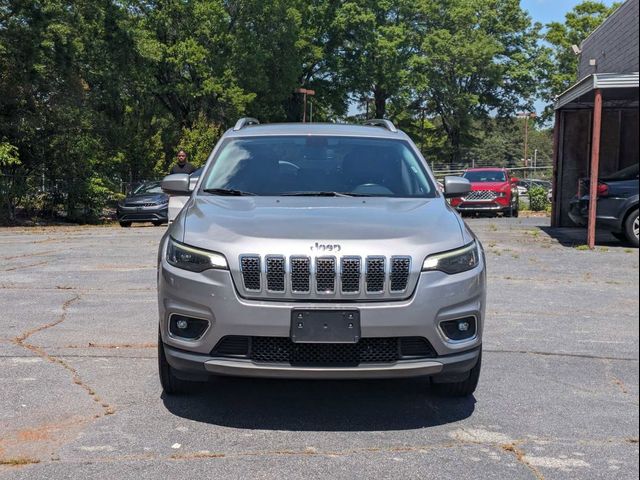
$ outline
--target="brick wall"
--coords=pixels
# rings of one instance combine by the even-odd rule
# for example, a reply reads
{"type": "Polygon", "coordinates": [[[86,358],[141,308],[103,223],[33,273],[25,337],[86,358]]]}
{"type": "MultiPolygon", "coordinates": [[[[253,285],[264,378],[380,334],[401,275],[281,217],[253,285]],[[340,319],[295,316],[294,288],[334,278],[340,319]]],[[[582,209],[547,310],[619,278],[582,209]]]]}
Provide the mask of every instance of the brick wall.
{"type": "Polygon", "coordinates": [[[594,73],[630,73],[639,71],[639,0],[627,0],[595,31],[582,43],[579,68],[578,80],[594,73]],[[591,58],[596,60],[596,66],[588,65],[591,58]]]}

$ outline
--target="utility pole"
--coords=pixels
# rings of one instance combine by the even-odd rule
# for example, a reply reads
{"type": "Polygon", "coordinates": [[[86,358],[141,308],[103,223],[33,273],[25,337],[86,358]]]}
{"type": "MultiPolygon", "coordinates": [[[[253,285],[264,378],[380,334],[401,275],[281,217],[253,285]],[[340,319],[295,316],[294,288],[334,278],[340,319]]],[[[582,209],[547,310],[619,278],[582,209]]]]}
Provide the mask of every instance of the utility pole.
{"type": "Polygon", "coordinates": [[[525,123],[524,126],[524,166],[527,167],[529,159],[528,158],[528,124],[529,118],[535,118],[536,116],[535,112],[523,112],[516,115],[520,118],[524,118],[525,123]]]}
{"type": "Polygon", "coordinates": [[[295,88],[294,93],[304,94],[303,95],[303,115],[302,122],[306,124],[307,97],[308,95],[310,96],[314,96],[316,92],[314,90],[302,88],[295,88]]]}

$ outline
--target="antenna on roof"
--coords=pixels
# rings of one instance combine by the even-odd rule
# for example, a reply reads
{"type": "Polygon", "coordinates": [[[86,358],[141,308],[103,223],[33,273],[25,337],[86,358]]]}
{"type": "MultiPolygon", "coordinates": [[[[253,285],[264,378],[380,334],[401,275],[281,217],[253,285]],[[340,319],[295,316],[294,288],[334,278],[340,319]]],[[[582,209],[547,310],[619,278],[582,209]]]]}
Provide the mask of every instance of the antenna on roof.
{"type": "Polygon", "coordinates": [[[390,120],[382,119],[371,119],[369,120],[365,120],[362,124],[366,126],[372,126],[381,127],[385,128],[391,132],[396,133],[398,131],[394,124],[390,120]]]}
{"type": "Polygon", "coordinates": [[[256,119],[251,117],[243,117],[238,120],[233,128],[234,131],[238,131],[247,126],[252,125],[258,125],[260,124],[259,120],[256,119]]]}

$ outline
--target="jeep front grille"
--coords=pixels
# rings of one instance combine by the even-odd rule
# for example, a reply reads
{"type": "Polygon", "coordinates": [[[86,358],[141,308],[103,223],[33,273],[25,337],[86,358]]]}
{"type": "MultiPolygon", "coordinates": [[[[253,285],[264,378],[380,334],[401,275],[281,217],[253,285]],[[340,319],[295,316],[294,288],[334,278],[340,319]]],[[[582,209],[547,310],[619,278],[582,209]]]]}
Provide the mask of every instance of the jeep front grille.
{"type": "Polygon", "coordinates": [[[491,201],[497,198],[496,192],[489,190],[480,190],[476,191],[473,191],[464,197],[464,201],[491,201]]]}
{"type": "Polygon", "coordinates": [[[369,256],[364,258],[356,256],[335,257],[331,256],[312,257],[298,256],[267,255],[263,258],[258,255],[240,255],[240,277],[244,291],[251,297],[272,297],[286,298],[286,294],[292,294],[292,299],[306,294],[318,299],[327,298],[336,298],[341,295],[346,299],[362,298],[383,299],[390,296],[395,297],[407,292],[410,280],[414,284],[419,272],[411,272],[411,258],[407,256],[394,256],[390,258],[382,256],[369,256]]]}

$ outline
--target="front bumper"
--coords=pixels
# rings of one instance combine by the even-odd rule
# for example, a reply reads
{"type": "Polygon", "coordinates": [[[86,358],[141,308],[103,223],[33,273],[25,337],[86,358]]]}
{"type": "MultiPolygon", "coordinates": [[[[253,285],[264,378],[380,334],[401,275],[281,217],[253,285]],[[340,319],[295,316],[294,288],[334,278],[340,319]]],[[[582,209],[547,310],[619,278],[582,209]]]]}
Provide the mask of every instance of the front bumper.
{"type": "Polygon", "coordinates": [[[219,358],[189,352],[173,348],[165,344],[164,347],[167,360],[173,369],[177,371],[179,376],[186,379],[204,379],[211,374],[236,376],[289,379],[367,379],[404,378],[420,376],[454,376],[466,373],[476,365],[480,354],[480,346],[461,353],[433,359],[399,361],[391,364],[362,364],[352,367],[333,367],[329,366],[309,367],[293,366],[286,364],[260,364],[244,359],[219,358]]]}
{"type": "Polygon", "coordinates": [[[148,207],[136,207],[118,206],[116,213],[117,220],[122,222],[126,221],[135,222],[142,222],[146,221],[155,222],[168,222],[168,205],[166,204],[148,207]]]}
{"type": "Polygon", "coordinates": [[[452,204],[458,211],[489,212],[507,212],[512,206],[512,200],[507,197],[497,197],[492,200],[467,200],[462,198],[452,204]]]}
{"type": "Polygon", "coordinates": [[[510,208],[499,204],[493,203],[480,204],[474,203],[462,203],[455,208],[459,211],[484,211],[499,212],[504,211],[510,208]]]}
{"type": "Polygon", "coordinates": [[[208,270],[200,274],[175,268],[162,259],[158,270],[158,290],[160,329],[168,362],[177,372],[199,375],[217,374],[262,377],[295,378],[380,378],[463,373],[475,366],[482,339],[485,304],[485,272],[484,257],[478,266],[470,271],[454,275],[437,272],[422,272],[412,296],[406,300],[373,302],[347,301],[325,302],[249,300],[239,296],[228,270],[208,270]],[[323,366],[319,367],[293,366],[289,364],[260,363],[244,358],[215,357],[211,352],[224,336],[248,336],[289,337],[291,324],[291,311],[295,309],[359,309],[362,338],[391,337],[424,337],[430,342],[437,355],[433,358],[401,360],[391,363],[362,364],[348,367],[323,366]],[[169,318],[172,313],[208,320],[209,326],[201,337],[195,340],[188,340],[170,335],[168,327],[169,318]],[[448,340],[440,327],[440,322],[472,316],[477,318],[476,334],[467,340],[455,341],[448,340]]]}

